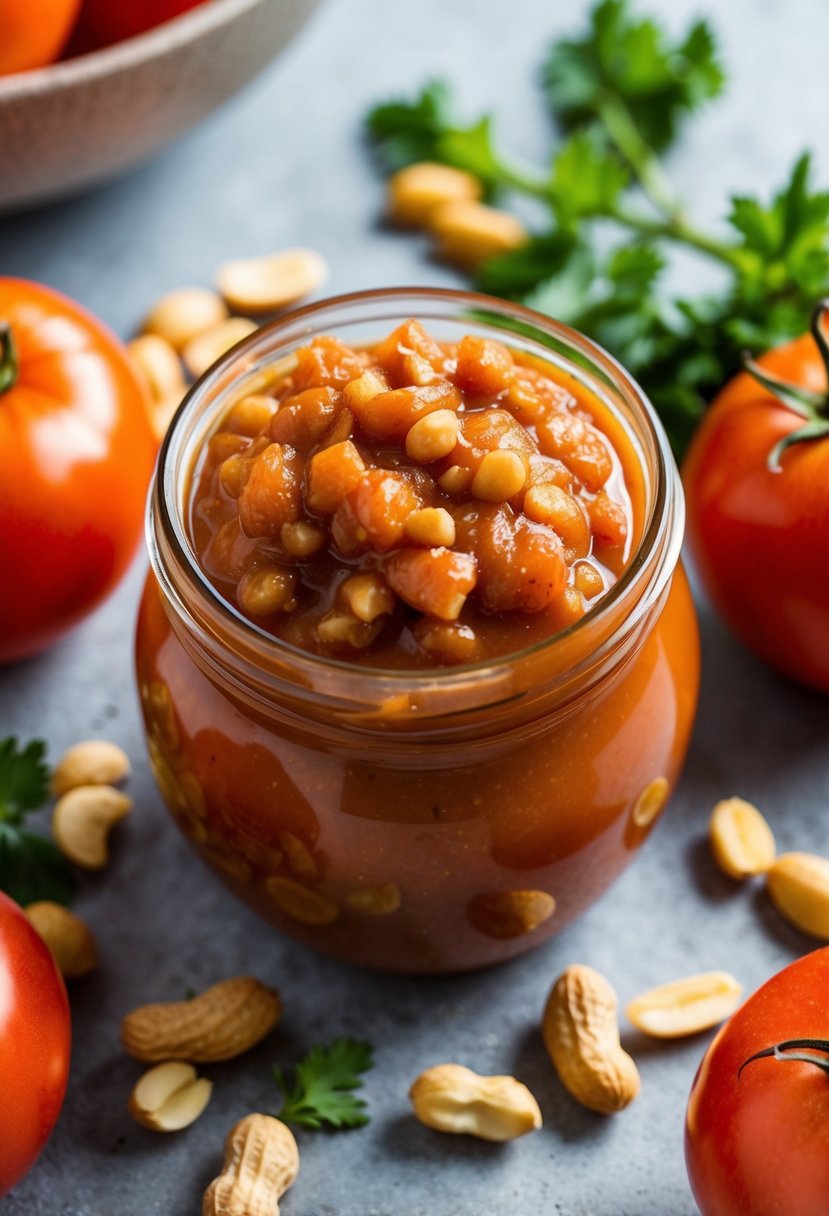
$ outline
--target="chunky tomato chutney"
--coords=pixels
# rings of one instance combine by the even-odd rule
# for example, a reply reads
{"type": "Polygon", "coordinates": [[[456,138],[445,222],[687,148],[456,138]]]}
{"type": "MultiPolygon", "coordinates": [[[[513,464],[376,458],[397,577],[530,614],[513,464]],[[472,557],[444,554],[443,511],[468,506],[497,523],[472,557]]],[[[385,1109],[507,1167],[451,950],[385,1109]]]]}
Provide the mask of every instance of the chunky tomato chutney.
{"type": "Polygon", "coordinates": [[[417,320],[408,320],[370,349],[356,349],[333,337],[322,335],[297,351],[287,374],[265,395],[245,397],[231,408],[199,459],[193,483],[190,527],[203,569],[222,595],[252,621],[289,644],[311,652],[386,668],[411,668],[470,663],[515,652],[576,622],[614,586],[636,543],[642,497],[641,476],[629,440],[604,404],[575,379],[518,355],[496,340],[467,335],[456,343],[437,343],[417,320]]]}
{"type": "Polygon", "coordinates": [[[698,649],[693,605],[679,559],[683,522],[681,486],[665,437],[636,385],[599,349],[561,325],[504,302],[458,293],[377,291],[320,303],[265,327],[223,358],[195,387],[168,434],[154,486],[148,527],[152,565],[137,627],[137,675],[153,772],[174,819],[200,856],[237,894],[286,933],[319,950],[359,964],[410,972],[454,971],[492,964],[538,945],[588,907],[628,863],[657,822],[675,786],[688,742],[697,695],[698,649]]]}

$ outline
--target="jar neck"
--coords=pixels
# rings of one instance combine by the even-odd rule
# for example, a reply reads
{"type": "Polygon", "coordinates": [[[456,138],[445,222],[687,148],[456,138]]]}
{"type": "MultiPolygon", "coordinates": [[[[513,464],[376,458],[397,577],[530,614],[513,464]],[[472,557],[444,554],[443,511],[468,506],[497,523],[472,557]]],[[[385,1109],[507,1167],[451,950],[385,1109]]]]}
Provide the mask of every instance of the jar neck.
{"type": "Polygon", "coordinates": [[[565,327],[513,305],[463,293],[424,291],[370,292],[313,306],[258,332],[221,360],[190,392],[165,440],[149,505],[148,538],[152,566],[172,628],[190,656],[212,682],[255,713],[353,734],[358,731],[380,742],[402,733],[430,741],[503,734],[554,715],[566,715],[602,688],[637,651],[659,613],[678,560],[684,525],[684,504],[677,470],[659,423],[638,387],[604,352],[565,327]],[[471,329],[506,341],[578,375],[616,414],[635,443],[648,499],[640,542],[620,580],[595,608],[568,629],[527,650],[463,668],[387,671],[330,660],[290,647],[249,622],[219,596],[200,569],[186,530],[188,488],[194,456],[230,405],[240,397],[264,389],[277,378],[280,361],[315,334],[334,331],[352,341],[365,333],[367,312],[386,329],[415,314],[434,325],[437,318],[465,333],[471,329]],[[484,304],[492,319],[477,320],[484,304]],[[515,338],[518,321],[528,331],[515,338]]]}

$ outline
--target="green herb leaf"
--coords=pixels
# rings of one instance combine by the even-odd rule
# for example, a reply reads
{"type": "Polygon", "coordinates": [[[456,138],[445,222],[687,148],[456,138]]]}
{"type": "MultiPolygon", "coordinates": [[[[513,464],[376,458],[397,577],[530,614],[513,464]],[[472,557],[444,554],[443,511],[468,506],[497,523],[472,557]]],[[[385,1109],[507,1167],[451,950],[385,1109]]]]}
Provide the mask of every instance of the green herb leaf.
{"type": "Polygon", "coordinates": [[[24,749],[19,748],[16,738],[8,737],[0,740],[0,822],[19,824],[27,812],[43,805],[49,795],[49,770],[44,759],[47,745],[41,740],[31,740],[24,749]]]}
{"type": "Polygon", "coordinates": [[[630,175],[626,167],[614,156],[608,153],[594,129],[576,133],[565,143],[555,157],[551,185],[551,199],[559,224],[565,226],[583,218],[612,215],[620,195],[628,184],[630,175]]]}
{"type": "Polygon", "coordinates": [[[604,346],[639,378],[661,416],[678,456],[707,403],[728,378],[741,370],[744,351],[757,353],[806,332],[814,300],[829,295],[829,193],[813,189],[808,153],[798,160],[784,186],[767,203],[742,194],[731,201],[730,239],[695,228],[668,180],[658,154],[676,137],[681,121],[723,89],[724,77],[713,32],[701,21],[678,40],[669,36],[655,21],[635,15],[629,0],[600,0],[583,38],[559,40],[551,51],[544,71],[547,99],[570,137],[557,151],[547,172],[517,167],[498,150],[489,117],[463,127],[454,116],[447,85],[432,84],[412,103],[397,103],[374,110],[368,121],[387,168],[425,157],[465,168],[477,175],[490,195],[503,188],[540,200],[549,208],[549,226],[518,250],[477,268],[477,284],[483,291],[519,301],[571,324],[604,346]],[[666,251],[678,245],[719,263],[725,274],[718,293],[692,300],[666,295],[661,276],[666,251]]]}
{"type": "Polygon", "coordinates": [[[558,119],[569,129],[594,120],[609,94],[624,103],[642,138],[656,150],[663,150],[674,139],[680,119],[720,92],[725,82],[713,34],[705,22],[695,24],[682,42],[671,44],[653,20],[633,18],[627,0],[604,0],[592,12],[590,29],[584,39],[562,40],[554,44],[543,71],[547,97],[558,119]]]}
{"type": "Polygon", "coordinates": [[[451,110],[451,94],[447,83],[438,80],[428,83],[414,101],[396,100],[379,105],[370,112],[366,120],[367,127],[387,171],[394,171],[416,161],[440,159],[438,148],[441,135],[450,124],[451,110]]]}
{"type": "Polygon", "coordinates": [[[278,1067],[273,1068],[275,1080],[285,1096],[278,1117],[285,1122],[316,1130],[323,1128],[339,1130],[363,1126],[369,1121],[365,1102],[352,1093],[363,1085],[359,1075],[373,1067],[373,1047],[367,1042],[344,1037],[335,1040],[327,1047],[316,1046],[296,1067],[293,1082],[289,1082],[278,1067]]]}
{"type": "Polygon", "coordinates": [[[546,281],[561,274],[580,245],[572,232],[553,231],[544,235],[534,237],[514,251],[486,261],[477,272],[476,285],[479,290],[504,298],[521,300],[527,297],[546,281]]]}
{"type": "Polygon", "coordinates": [[[729,222],[742,237],[741,248],[748,256],[745,288],[756,292],[779,290],[784,284],[793,284],[808,296],[820,294],[829,278],[829,193],[810,189],[811,159],[808,153],[797,160],[788,181],[766,207],[752,197],[738,196],[733,198],[729,222]]]}
{"type": "Polygon", "coordinates": [[[42,805],[49,796],[49,770],[44,760],[46,744],[35,739],[21,749],[14,737],[0,739],[0,888],[22,905],[44,899],[66,904],[70,900],[74,883],[71,867],[53,843],[45,837],[22,830],[25,816],[42,805]]]}
{"type": "Polygon", "coordinates": [[[491,194],[501,185],[508,184],[509,170],[499,162],[494,150],[491,118],[485,115],[466,127],[455,119],[453,96],[445,82],[434,81],[427,85],[413,101],[397,100],[375,107],[367,117],[367,128],[385,169],[391,172],[417,161],[435,161],[465,170],[479,179],[486,193],[491,194]]]}

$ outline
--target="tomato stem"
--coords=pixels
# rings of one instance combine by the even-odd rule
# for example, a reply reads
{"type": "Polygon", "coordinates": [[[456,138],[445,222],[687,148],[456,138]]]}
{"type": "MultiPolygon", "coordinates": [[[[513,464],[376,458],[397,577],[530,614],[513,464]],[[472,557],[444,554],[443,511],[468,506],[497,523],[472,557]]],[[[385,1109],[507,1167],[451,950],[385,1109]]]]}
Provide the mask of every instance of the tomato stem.
{"type": "MultiPolygon", "coordinates": [[[[788,448],[798,443],[829,437],[829,388],[821,393],[787,381],[759,366],[747,353],[743,357],[744,368],[768,393],[804,419],[804,424],[787,433],[772,449],[767,460],[769,470],[776,473],[781,471],[781,457],[788,448]]],[[[829,385],[829,344],[823,326],[824,315],[829,311],[829,298],[824,298],[815,305],[811,313],[810,329],[823,363],[829,385]]]]}
{"type": "Polygon", "coordinates": [[[12,388],[15,384],[18,377],[19,367],[16,348],[12,334],[11,328],[7,322],[0,322],[0,396],[12,388]]]}
{"type": "Polygon", "coordinates": [[[743,1062],[738,1071],[738,1081],[747,1065],[764,1058],[772,1058],[777,1061],[789,1061],[811,1063],[829,1075],[829,1041],[821,1039],[792,1039],[771,1046],[756,1053],[743,1062]]]}

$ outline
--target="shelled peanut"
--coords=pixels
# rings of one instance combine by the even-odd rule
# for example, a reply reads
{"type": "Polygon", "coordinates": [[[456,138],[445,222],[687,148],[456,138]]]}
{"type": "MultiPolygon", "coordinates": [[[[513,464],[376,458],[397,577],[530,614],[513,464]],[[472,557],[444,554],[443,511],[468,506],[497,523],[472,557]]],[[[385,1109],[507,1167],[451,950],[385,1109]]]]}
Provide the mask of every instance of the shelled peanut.
{"type": "Polygon", "coordinates": [[[775,839],[772,830],[762,814],[754,805],[740,798],[733,797],[716,804],[710,822],[710,844],[716,863],[729,877],[738,880],[764,875],[769,898],[780,914],[805,935],[829,942],[829,859],[810,852],[794,851],[777,856],[775,839]]]}
{"type": "Polygon", "coordinates": [[[388,184],[388,209],[391,219],[402,226],[424,229],[434,237],[437,255],[447,260],[472,268],[488,258],[514,250],[527,242],[529,235],[523,223],[510,213],[481,202],[481,183],[466,171],[431,162],[418,162],[402,169],[390,177],[388,184]]]}
{"type": "Polygon", "coordinates": [[[542,1126],[542,1117],[536,1100],[526,1086],[511,1076],[482,1076],[459,1064],[442,1064],[428,1069],[419,1075],[411,1087],[410,1098],[416,1117],[427,1126],[446,1133],[472,1135],[485,1140],[499,1142],[512,1140],[542,1126]]]}
{"type": "Polygon", "coordinates": [[[188,390],[188,380],[200,377],[220,356],[259,327],[248,317],[272,314],[296,304],[317,289],[327,277],[328,267],[322,255],[310,249],[289,249],[261,257],[232,260],[221,264],[216,273],[217,291],[201,287],[182,287],[168,292],[155,303],[143,321],[140,334],[127,344],[129,351],[151,394],[151,421],[160,441],[188,390]]]}
{"type": "Polygon", "coordinates": [[[121,748],[111,742],[96,739],[83,741],[69,748],[58,761],[52,776],[52,789],[58,797],[52,816],[52,832],[56,845],[68,860],[81,869],[96,870],[104,868],[109,860],[108,838],[114,826],[132,811],[132,799],[115,787],[130,774],[129,759],[121,748]]]}
{"type": "Polygon", "coordinates": [[[171,1060],[158,1065],[142,1075],[130,1094],[129,1110],[136,1122],[150,1130],[167,1133],[180,1131],[194,1123],[204,1111],[211,1098],[213,1085],[208,1079],[198,1077],[195,1068],[187,1062],[171,1060]]]}

